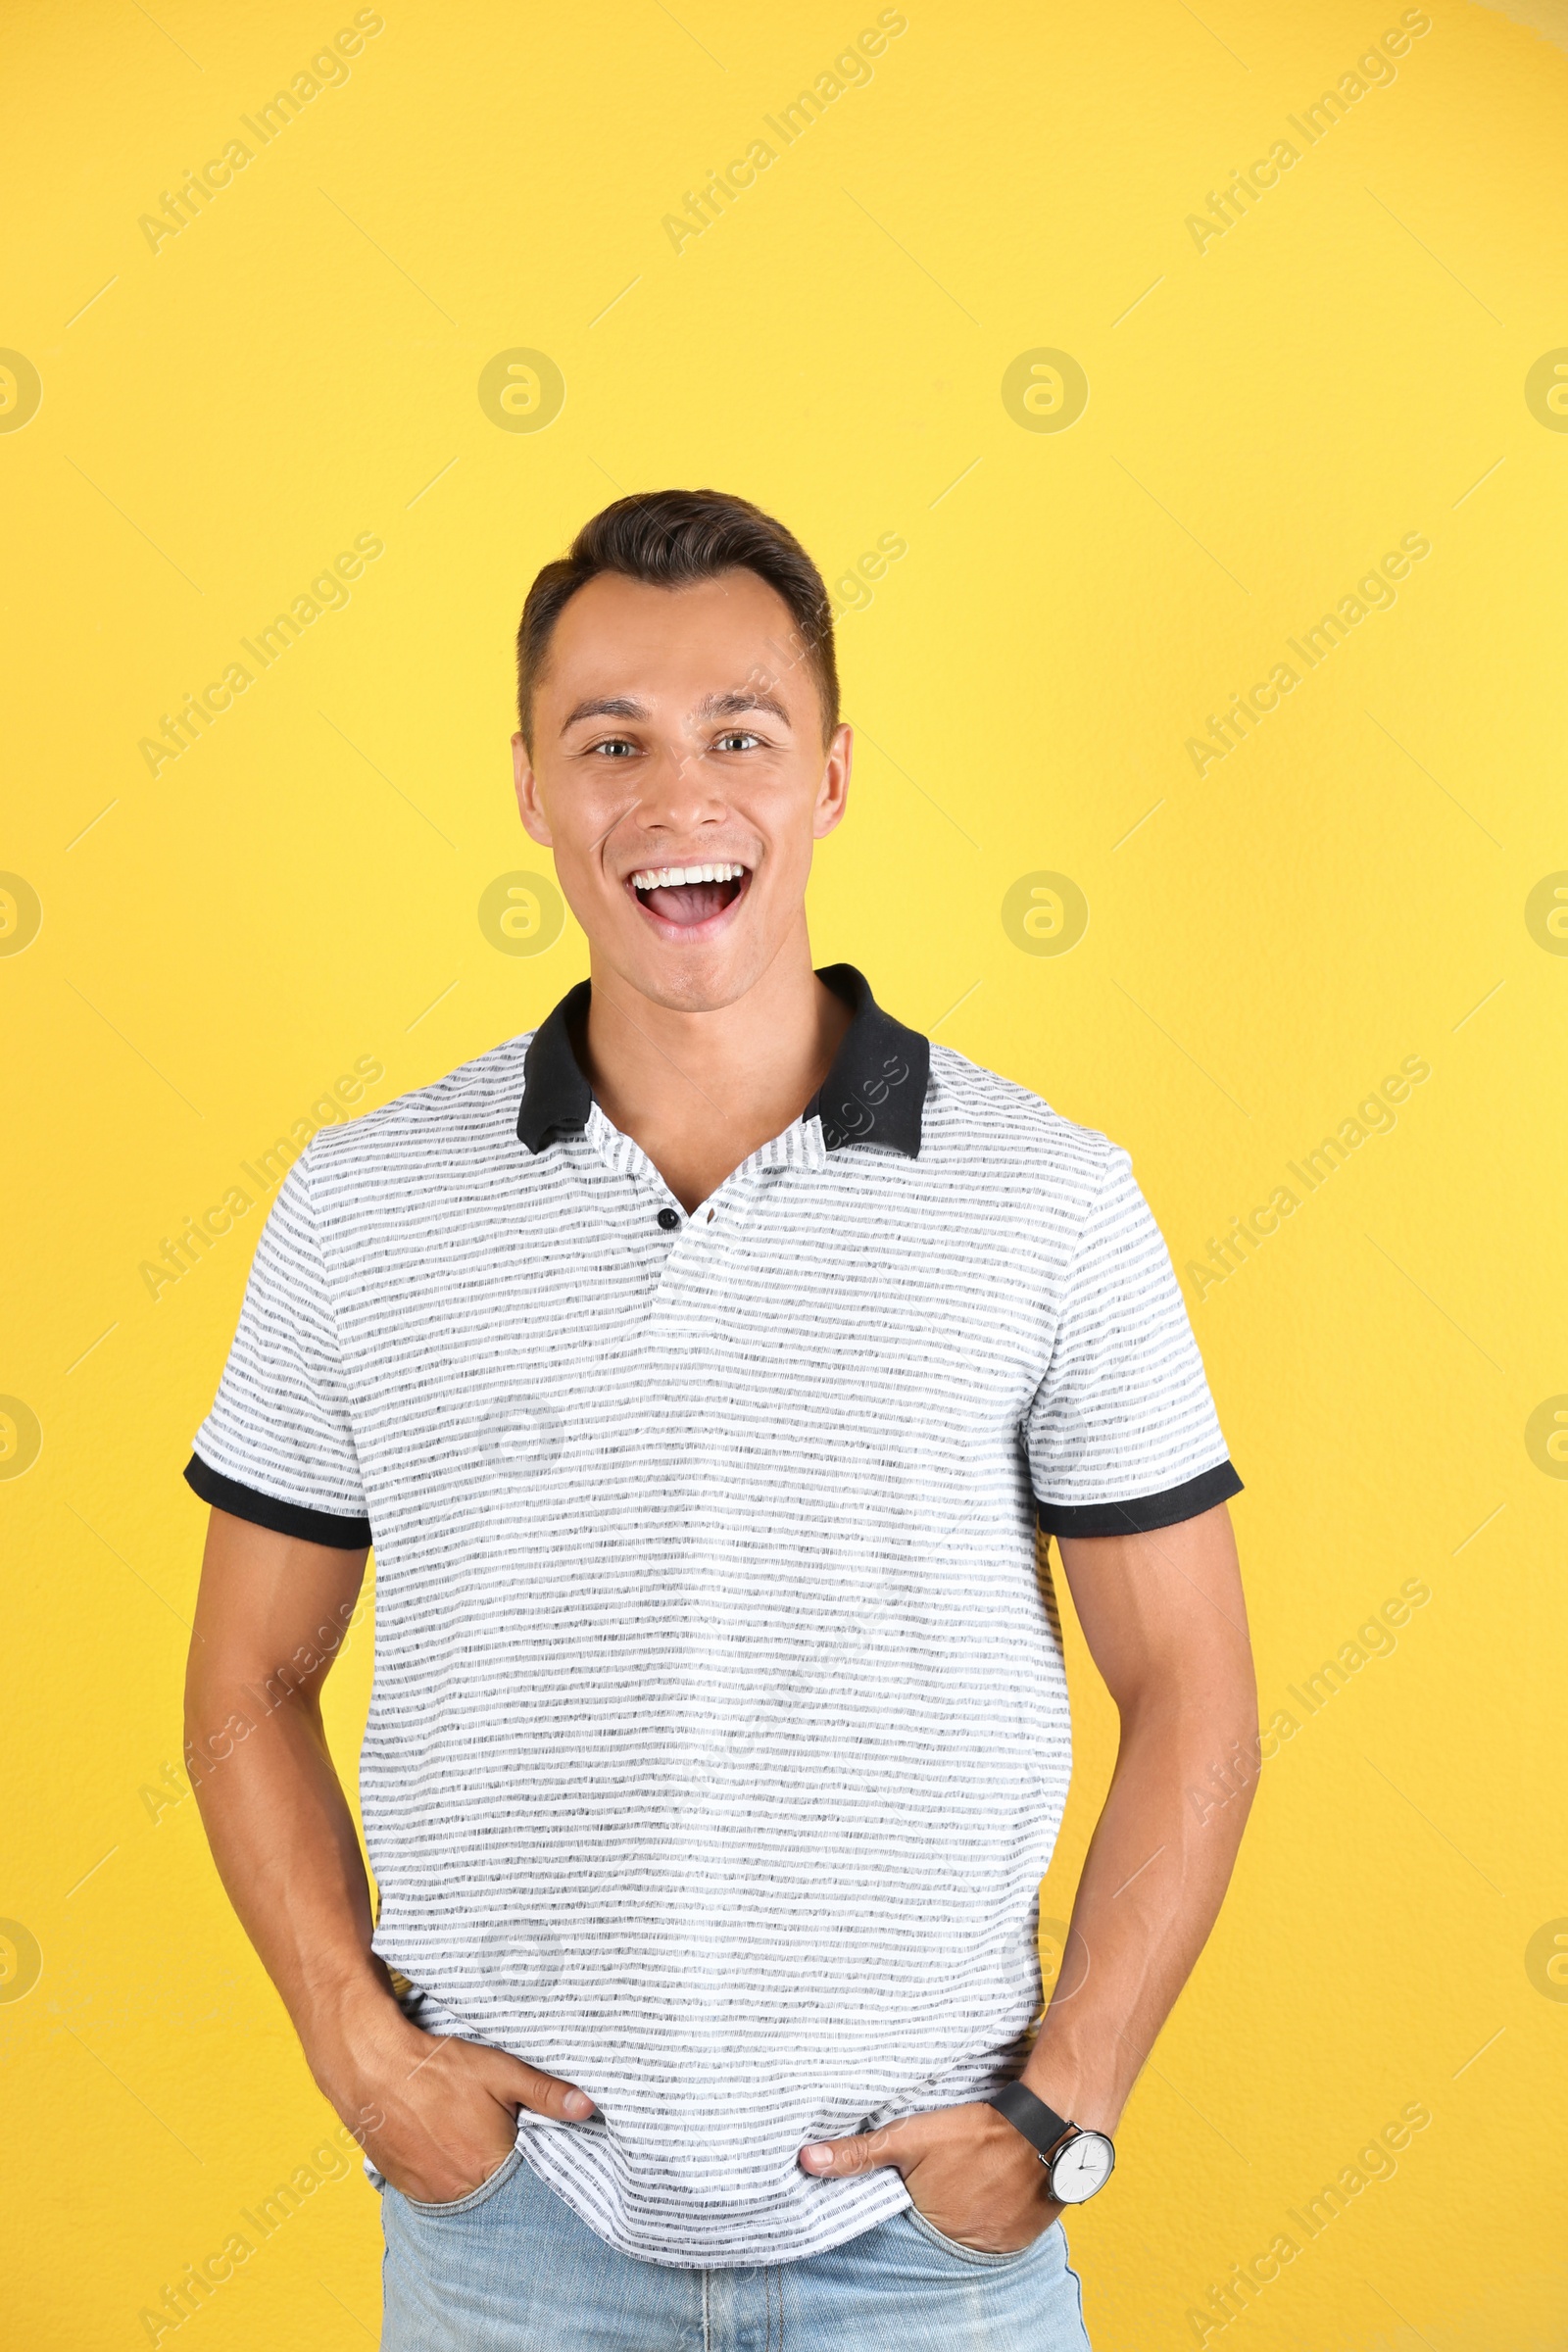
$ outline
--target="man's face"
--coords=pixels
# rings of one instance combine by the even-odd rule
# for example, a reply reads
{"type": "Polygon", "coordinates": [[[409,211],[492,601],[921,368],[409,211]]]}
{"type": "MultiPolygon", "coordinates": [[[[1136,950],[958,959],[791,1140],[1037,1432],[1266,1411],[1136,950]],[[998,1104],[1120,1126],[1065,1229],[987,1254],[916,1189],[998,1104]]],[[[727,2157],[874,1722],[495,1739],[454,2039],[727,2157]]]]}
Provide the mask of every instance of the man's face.
{"type": "Polygon", "coordinates": [[[824,750],[820,702],[787,608],[776,592],[749,569],[733,569],[712,580],[675,591],[603,573],[571,597],[557,624],[532,710],[533,752],[513,738],[518,805],[530,838],[553,850],[562,888],[595,954],[641,993],[673,1010],[713,1010],[744,996],[805,924],[804,897],[814,842],[833,829],[843,815],[851,766],[851,730],[840,725],[824,750]],[[717,868],[715,879],[697,880],[694,868],[717,868]]]}

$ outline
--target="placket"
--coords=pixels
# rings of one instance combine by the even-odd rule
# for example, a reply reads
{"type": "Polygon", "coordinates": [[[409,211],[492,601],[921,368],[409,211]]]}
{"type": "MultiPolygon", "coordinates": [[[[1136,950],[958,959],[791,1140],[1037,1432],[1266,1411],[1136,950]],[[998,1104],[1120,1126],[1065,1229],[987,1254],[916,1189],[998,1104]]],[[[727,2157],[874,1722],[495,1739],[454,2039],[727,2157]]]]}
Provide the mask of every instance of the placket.
{"type": "Polygon", "coordinates": [[[660,1344],[683,1352],[700,1350],[711,1344],[713,1296],[733,1248],[752,1221],[768,1178],[750,1161],[732,1173],[705,1200],[668,1235],[668,1250],[657,1290],[655,1306],[660,1344]]]}
{"type": "Polygon", "coordinates": [[[710,1337],[713,1286],[732,1244],[749,1229],[771,1185],[786,1169],[822,1167],[828,1158],[818,1122],[798,1120],[742,1163],[688,1216],[642,1147],[615,1127],[595,1102],[590,1113],[587,1135],[602,1160],[646,1196],[651,1221],[663,1228],[664,1252],[652,1302],[657,1328],[656,1349],[660,1354],[703,1347],[710,1337]]]}

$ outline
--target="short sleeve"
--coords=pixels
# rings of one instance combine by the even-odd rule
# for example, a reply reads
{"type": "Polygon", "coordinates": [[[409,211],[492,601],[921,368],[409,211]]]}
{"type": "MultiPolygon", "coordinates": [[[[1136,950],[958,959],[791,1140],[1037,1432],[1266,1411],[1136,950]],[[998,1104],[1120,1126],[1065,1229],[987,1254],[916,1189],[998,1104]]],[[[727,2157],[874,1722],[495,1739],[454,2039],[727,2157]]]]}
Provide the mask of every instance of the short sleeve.
{"type": "Polygon", "coordinates": [[[1114,1146],[1067,1272],[1049,1370],[1030,1405],[1024,1435],[1041,1529],[1056,1536],[1106,1536],[1150,1531],[1200,1514],[1241,1491],[1242,1483],[1230,1462],[1180,1289],[1162,1236],[1133,1176],[1129,1153],[1114,1146]]]}
{"type": "Polygon", "coordinates": [[[285,1177],[260,1239],[233,1343],[213,1409],[197,1433],[185,1479],[201,1498],[220,1509],[280,1533],[331,1546],[358,1550],[371,1541],[333,1313],[314,1214],[309,1151],[285,1177]]]}

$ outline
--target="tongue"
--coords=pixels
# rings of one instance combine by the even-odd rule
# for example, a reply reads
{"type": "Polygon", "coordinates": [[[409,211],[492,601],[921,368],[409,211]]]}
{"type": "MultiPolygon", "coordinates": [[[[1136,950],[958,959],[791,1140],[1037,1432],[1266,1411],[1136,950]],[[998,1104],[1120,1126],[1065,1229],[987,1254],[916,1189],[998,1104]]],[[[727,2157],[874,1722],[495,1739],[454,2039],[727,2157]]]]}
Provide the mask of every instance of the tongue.
{"type": "Polygon", "coordinates": [[[695,925],[714,915],[726,906],[734,895],[735,884],[711,882],[655,889],[645,895],[645,903],[663,919],[682,926],[695,925]]]}

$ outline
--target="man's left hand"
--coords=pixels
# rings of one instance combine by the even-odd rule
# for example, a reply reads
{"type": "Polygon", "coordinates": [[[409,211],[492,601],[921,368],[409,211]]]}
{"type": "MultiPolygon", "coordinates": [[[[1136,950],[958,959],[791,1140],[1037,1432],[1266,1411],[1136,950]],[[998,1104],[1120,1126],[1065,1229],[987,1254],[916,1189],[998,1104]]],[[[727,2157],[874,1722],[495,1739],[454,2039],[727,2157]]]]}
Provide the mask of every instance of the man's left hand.
{"type": "Polygon", "coordinates": [[[899,2169],[920,2215],[945,2236],[986,2253],[1021,2251],[1057,2218],[1063,2208],[1049,2195],[1047,2172],[1030,2143],[991,2106],[969,2103],[905,2118],[870,2132],[808,2146],[800,2154],[801,2168],[815,2177],[843,2178],[885,2167],[899,2169]]]}

